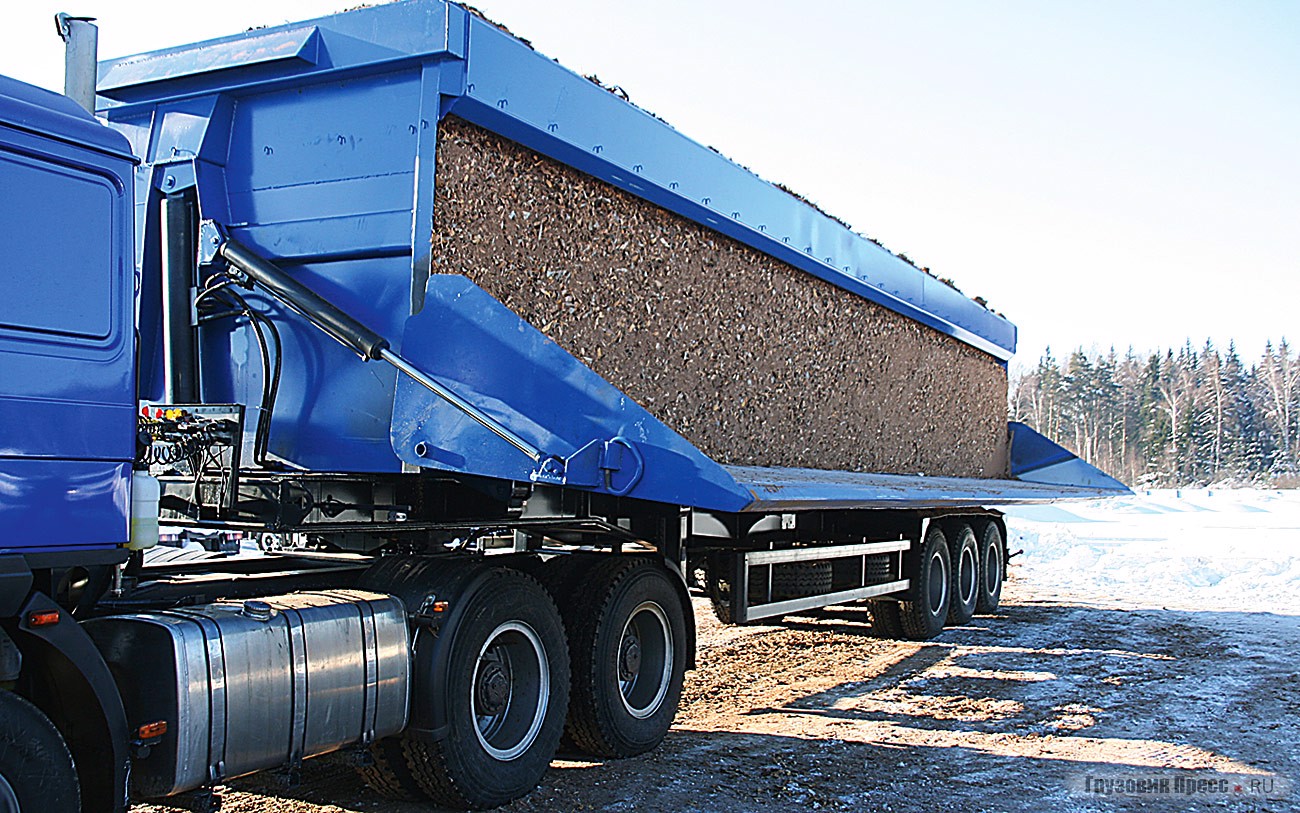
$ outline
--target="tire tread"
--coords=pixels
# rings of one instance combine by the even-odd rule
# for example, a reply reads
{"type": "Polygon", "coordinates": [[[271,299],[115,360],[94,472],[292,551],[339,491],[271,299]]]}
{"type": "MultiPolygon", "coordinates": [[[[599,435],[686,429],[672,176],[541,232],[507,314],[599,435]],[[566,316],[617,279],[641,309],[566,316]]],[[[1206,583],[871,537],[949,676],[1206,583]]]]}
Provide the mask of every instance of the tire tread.
{"type": "Polygon", "coordinates": [[[42,813],[76,813],[81,810],[81,795],[73,756],[61,733],[41,709],[25,697],[9,690],[0,689],[0,741],[10,745],[1,751],[6,758],[16,755],[26,757],[25,772],[10,776],[11,783],[25,809],[37,803],[42,813]],[[45,773],[39,776],[31,770],[38,765],[45,773]]]}
{"type": "Polygon", "coordinates": [[[368,787],[386,798],[401,801],[423,801],[428,798],[412,773],[404,757],[402,739],[397,737],[381,740],[371,745],[369,751],[371,764],[356,767],[358,775],[368,787]]]}
{"type": "Polygon", "coordinates": [[[961,626],[969,623],[975,614],[979,598],[981,573],[980,566],[980,544],[971,525],[961,521],[949,527],[950,532],[948,536],[950,567],[949,608],[946,620],[949,626],[961,626]],[[961,553],[967,542],[968,535],[974,551],[974,594],[970,606],[964,608],[960,602],[961,560],[961,553]]]}
{"type": "Polygon", "coordinates": [[[872,633],[875,637],[898,640],[905,637],[901,616],[900,602],[892,600],[880,599],[872,599],[867,602],[868,611],[870,616],[872,633]]]}
{"type": "Polygon", "coordinates": [[[908,576],[911,582],[909,593],[910,599],[898,601],[900,612],[900,621],[905,638],[913,640],[927,640],[933,638],[942,631],[942,621],[946,619],[947,613],[946,608],[936,630],[932,625],[926,597],[920,592],[928,585],[928,579],[922,580],[922,573],[930,557],[931,547],[937,545],[947,548],[947,540],[938,523],[932,523],[923,539],[917,548],[908,568],[908,576]]]}
{"type": "Polygon", "coordinates": [[[991,615],[997,612],[1000,604],[1001,580],[1005,579],[1006,569],[1006,555],[1005,540],[996,522],[988,521],[980,532],[978,546],[979,558],[976,615],[991,615]],[[985,552],[991,542],[998,546],[1001,570],[998,595],[988,595],[984,588],[986,575],[985,552]]]}
{"type": "MultiPolygon", "coordinates": [[[[599,686],[606,685],[598,652],[598,637],[625,594],[630,582],[651,576],[673,579],[655,558],[643,556],[620,556],[600,563],[586,571],[580,581],[570,582],[571,590],[563,600],[561,610],[571,642],[570,654],[573,678],[565,734],[566,741],[579,751],[602,758],[626,758],[648,752],[658,745],[668,726],[650,741],[629,740],[605,706],[609,699],[598,696],[599,686]]],[[[677,686],[663,702],[672,706],[674,717],[680,691],[681,675],[679,671],[670,678],[677,686]]],[[[671,602],[681,614],[688,611],[679,605],[676,592],[667,584],[671,602]]],[[[686,634],[685,618],[677,618],[675,637],[686,634]]],[[[673,624],[674,606],[663,606],[673,624]]],[[[677,651],[674,656],[682,663],[683,652],[677,651]]],[[[681,647],[685,642],[674,640],[674,647],[681,647]]],[[[675,670],[682,670],[685,665],[674,665],[675,670]]]]}
{"type": "MultiPolygon", "coordinates": [[[[599,684],[595,654],[589,647],[580,647],[581,651],[571,651],[572,673],[582,677],[573,679],[566,734],[577,748],[593,755],[620,758],[633,755],[620,748],[609,721],[598,713],[598,700],[591,689],[599,684]]],[[[597,630],[606,617],[612,597],[616,595],[620,586],[635,574],[638,569],[650,565],[649,560],[619,557],[598,565],[586,573],[588,582],[606,587],[600,591],[572,591],[572,611],[565,619],[573,641],[583,642],[595,639],[597,630]]]]}

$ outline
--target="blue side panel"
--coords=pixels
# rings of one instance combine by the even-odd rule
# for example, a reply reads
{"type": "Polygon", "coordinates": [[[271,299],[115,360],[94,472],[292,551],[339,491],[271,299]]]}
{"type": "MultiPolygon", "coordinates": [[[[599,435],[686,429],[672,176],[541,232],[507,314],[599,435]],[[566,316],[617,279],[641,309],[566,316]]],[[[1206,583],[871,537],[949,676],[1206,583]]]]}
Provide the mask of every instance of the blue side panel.
{"type": "MultiPolygon", "coordinates": [[[[411,225],[416,149],[423,74],[415,69],[245,96],[236,106],[227,129],[207,133],[203,148],[228,135],[230,155],[219,192],[200,186],[200,199],[206,210],[217,193],[239,239],[283,263],[287,261],[307,284],[384,336],[399,337],[412,307],[411,225]]],[[[255,304],[275,317],[284,341],[284,373],[271,431],[271,452],[285,459],[314,470],[397,471],[400,466],[388,443],[393,389],[393,372],[378,365],[361,365],[353,354],[298,317],[260,298],[255,304]]],[[[259,404],[260,364],[256,345],[246,329],[233,337],[227,353],[204,353],[204,399],[259,404]]]]}
{"type": "Polygon", "coordinates": [[[0,296],[0,551],[97,548],[122,544],[127,538],[127,499],[135,448],[131,163],[125,138],[97,123],[68,100],[0,77],[0,296]]]}
{"type": "MultiPolygon", "coordinates": [[[[611,477],[596,489],[673,504],[713,506],[719,510],[738,511],[749,499],[722,467],[465,277],[437,274],[429,279],[424,310],[410,318],[402,344],[405,358],[551,456],[569,459],[589,444],[618,439],[614,449],[622,455],[620,460],[604,460],[611,477]]],[[[527,482],[536,467],[533,461],[405,376],[398,381],[392,424],[392,445],[404,462],[412,465],[527,482]]],[[[592,460],[587,468],[598,474],[600,461],[592,460]]],[[[586,455],[570,461],[572,471],[586,455]]]]}
{"type": "Polygon", "coordinates": [[[90,550],[117,547],[128,539],[128,500],[131,478],[131,464],[100,461],[66,461],[0,458],[0,554],[60,550],[90,550]]]}
{"type": "Polygon", "coordinates": [[[1076,486],[1106,491],[1113,495],[1129,493],[1129,489],[1121,482],[1084,461],[1071,452],[1022,423],[1012,421],[1009,425],[1010,433],[1010,472],[1012,477],[1022,481],[1061,486],[1076,486]]]}
{"type": "MultiPolygon", "coordinates": [[[[402,71],[245,96],[235,108],[228,132],[210,132],[207,139],[228,138],[223,190],[231,226],[239,227],[238,239],[277,259],[410,255],[412,236],[411,212],[418,132],[411,131],[420,114],[421,71],[414,68],[402,71]]],[[[400,319],[409,314],[409,259],[395,282],[408,298],[396,316],[400,319]]],[[[344,307],[367,300],[367,291],[343,291],[349,300],[337,302],[344,307]]]]}
{"type": "MultiPolygon", "coordinates": [[[[269,452],[307,468],[320,471],[397,471],[401,467],[388,441],[395,371],[385,364],[361,364],[356,355],[328,337],[297,314],[259,293],[247,296],[250,305],[274,318],[282,339],[284,358],[280,391],[273,414],[269,452]]],[[[409,305],[405,265],[400,259],[377,259],[301,265],[293,270],[332,302],[347,302],[349,311],[363,322],[398,337],[409,305]]],[[[210,403],[243,403],[258,409],[261,400],[262,368],[257,341],[246,320],[224,319],[204,327],[200,333],[202,357],[221,361],[203,366],[203,401],[210,403]]]]}

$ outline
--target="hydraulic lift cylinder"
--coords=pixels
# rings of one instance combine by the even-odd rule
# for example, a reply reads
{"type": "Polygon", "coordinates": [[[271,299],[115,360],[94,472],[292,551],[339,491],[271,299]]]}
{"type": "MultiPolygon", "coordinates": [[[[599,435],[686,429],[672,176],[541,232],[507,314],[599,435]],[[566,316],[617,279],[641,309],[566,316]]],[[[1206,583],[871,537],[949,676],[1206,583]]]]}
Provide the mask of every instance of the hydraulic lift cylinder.
{"type": "Polygon", "coordinates": [[[187,193],[165,196],[161,203],[162,237],[162,265],[164,402],[174,404],[193,404],[199,401],[196,340],[194,325],[194,298],[197,257],[196,249],[197,223],[194,203],[187,193]]]}

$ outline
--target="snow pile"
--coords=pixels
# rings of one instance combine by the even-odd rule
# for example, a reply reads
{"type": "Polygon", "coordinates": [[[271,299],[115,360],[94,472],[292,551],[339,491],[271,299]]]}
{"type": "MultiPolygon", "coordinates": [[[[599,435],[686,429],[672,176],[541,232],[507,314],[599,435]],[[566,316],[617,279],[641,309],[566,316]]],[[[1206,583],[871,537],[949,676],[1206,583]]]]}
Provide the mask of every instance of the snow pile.
{"type": "Polygon", "coordinates": [[[1300,615],[1300,490],[1180,490],[1147,491],[1128,498],[1007,509],[1010,550],[1025,552],[1011,560],[1013,577],[1022,579],[1041,595],[1096,604],[1207,610],[1259,612],[1300,615]]]}

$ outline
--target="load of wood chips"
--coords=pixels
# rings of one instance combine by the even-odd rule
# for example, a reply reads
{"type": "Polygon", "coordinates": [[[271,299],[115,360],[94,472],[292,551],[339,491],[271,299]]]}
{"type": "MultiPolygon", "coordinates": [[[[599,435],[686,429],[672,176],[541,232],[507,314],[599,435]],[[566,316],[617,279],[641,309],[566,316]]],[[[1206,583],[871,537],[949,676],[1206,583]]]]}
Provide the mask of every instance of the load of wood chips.
{"type": "Polygon", "coordinates": [[[940,476],[999,477],[1007,475],[1006,373],[1000,362],[985,353],[700,225],[462,120],[450,116],[439,124],[432,272],[464,274],[716,460],[733,465],[786,466],[940,476]]]}

